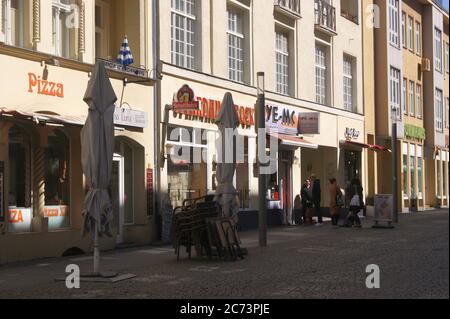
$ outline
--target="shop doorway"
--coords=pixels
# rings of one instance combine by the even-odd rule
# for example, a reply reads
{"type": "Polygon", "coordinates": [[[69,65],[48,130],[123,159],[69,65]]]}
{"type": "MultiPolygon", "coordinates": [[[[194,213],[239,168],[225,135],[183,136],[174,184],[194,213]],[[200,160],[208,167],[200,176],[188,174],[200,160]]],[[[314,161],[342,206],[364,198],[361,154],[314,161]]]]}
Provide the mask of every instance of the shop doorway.
{"type": "Polygon", "coordinates": [[[293,155],[293,151],[280,151],[279,156],[279,183],[281,204],[281,208],[283,212],[283,224],[294,224],[293,215],[293,194],[292,175],[293,155]]]}
{"type": "Polygon", "coordinates": [[[115,154],[113,160],[112,175],[110,188],[112,205],[113,209],[113,231],[116,230],[116,243],[121,245],[124,241],[124,208],[125,197],[124,182],[125,162],[123,157],[119,154],[115,154]]]}

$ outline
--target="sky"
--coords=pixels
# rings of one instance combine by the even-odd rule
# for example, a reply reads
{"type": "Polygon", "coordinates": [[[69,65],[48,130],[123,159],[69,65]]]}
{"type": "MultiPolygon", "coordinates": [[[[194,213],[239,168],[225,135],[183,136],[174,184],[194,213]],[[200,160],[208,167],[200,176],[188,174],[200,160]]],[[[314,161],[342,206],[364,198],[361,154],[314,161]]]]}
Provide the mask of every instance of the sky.
{"type": "Polygon", "coordinates": [[[444,6],[446,9],[447,10],[449,10],[449,0],[444,0],[442,1],[444,6]]]}

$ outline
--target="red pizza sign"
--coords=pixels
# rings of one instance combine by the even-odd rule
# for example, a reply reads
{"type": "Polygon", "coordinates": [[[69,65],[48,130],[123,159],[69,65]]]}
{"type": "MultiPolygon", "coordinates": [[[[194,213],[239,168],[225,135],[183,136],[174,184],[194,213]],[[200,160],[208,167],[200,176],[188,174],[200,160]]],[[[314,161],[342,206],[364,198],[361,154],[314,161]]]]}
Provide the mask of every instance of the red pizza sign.
{"type": "Polygon", "coordinates": [[[198,110],[199,110],[199,102],[195,100],[195,96],[194,92],[188,85],[184,85],[176,94],[174,98],[174,100],[172,104],[172,110],[175,111],[198,110]]]}

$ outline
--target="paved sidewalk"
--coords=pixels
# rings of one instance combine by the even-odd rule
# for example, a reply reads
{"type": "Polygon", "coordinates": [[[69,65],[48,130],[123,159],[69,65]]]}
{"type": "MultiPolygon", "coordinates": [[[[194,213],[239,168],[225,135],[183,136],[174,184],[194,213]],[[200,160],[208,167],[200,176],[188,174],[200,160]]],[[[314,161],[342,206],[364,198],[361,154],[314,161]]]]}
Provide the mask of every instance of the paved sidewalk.
{"type": "Polygon", "coordinates": [[[265,249],[258,248],[258,233],[254,231],[241,234],[243,246],[249,249],[249,255],[243,261],[227,262],[195,258],[189,261],[184,254],[178,263],[171,247],[146,247],[102,253],[102,269],[138,275],[134,279],[114,284],[82,284],[81,289],[68,290],[63,282],[54,282],[55,278],[64,276],[66,265],[78,264],[82,272],[92,270],[92,257],[50,259],[16,265],[0,266],[0,298],[221,298],[440,298],[449,298],[449,211],[434,211],[401,216],[399,225],[393,230],[373,230],[371,220],[364,220],[365,229],[336,229],[328,224],[318,227],[293,227],[270,229],[269,234],[269,247],[265,249]],[[366,289],[366,266],[377,263],[381,270],[381,290],[366,289]]]}

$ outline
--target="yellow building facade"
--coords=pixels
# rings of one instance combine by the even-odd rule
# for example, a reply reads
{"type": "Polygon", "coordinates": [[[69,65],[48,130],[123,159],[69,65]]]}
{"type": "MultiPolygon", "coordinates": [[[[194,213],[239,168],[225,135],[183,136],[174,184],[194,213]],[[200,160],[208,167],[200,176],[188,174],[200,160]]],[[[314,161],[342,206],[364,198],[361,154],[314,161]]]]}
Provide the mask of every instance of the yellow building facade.
{"type": "Polygon", "coordinates": [[[92,237],[81,237],[81,215],[86,188],[81,166],[80,132],[87,115],[88,108],[83,99],[94,63],[100,59],[104,61],[117,97],[115,117],[115,149],[112,182],[109,190],[112,198],[114,214],[113,237],[102,239],[101,249],[110,249],[123,244],[148,244],[155,239],[154,223],[153,186],[154,161],[153,124],[155,62],[153,58],[152,11],[154,7],[152,1],[132,1],[1,0],[0,64],[2,68],[0,79],[0,172],[1,176],[0,263],[37,258],[61,256],[76,251],[90,252],[92,237]],[[117,63],[116,59],[126,35],[134,58],[134,63],[126,67],[117,63]]]}

